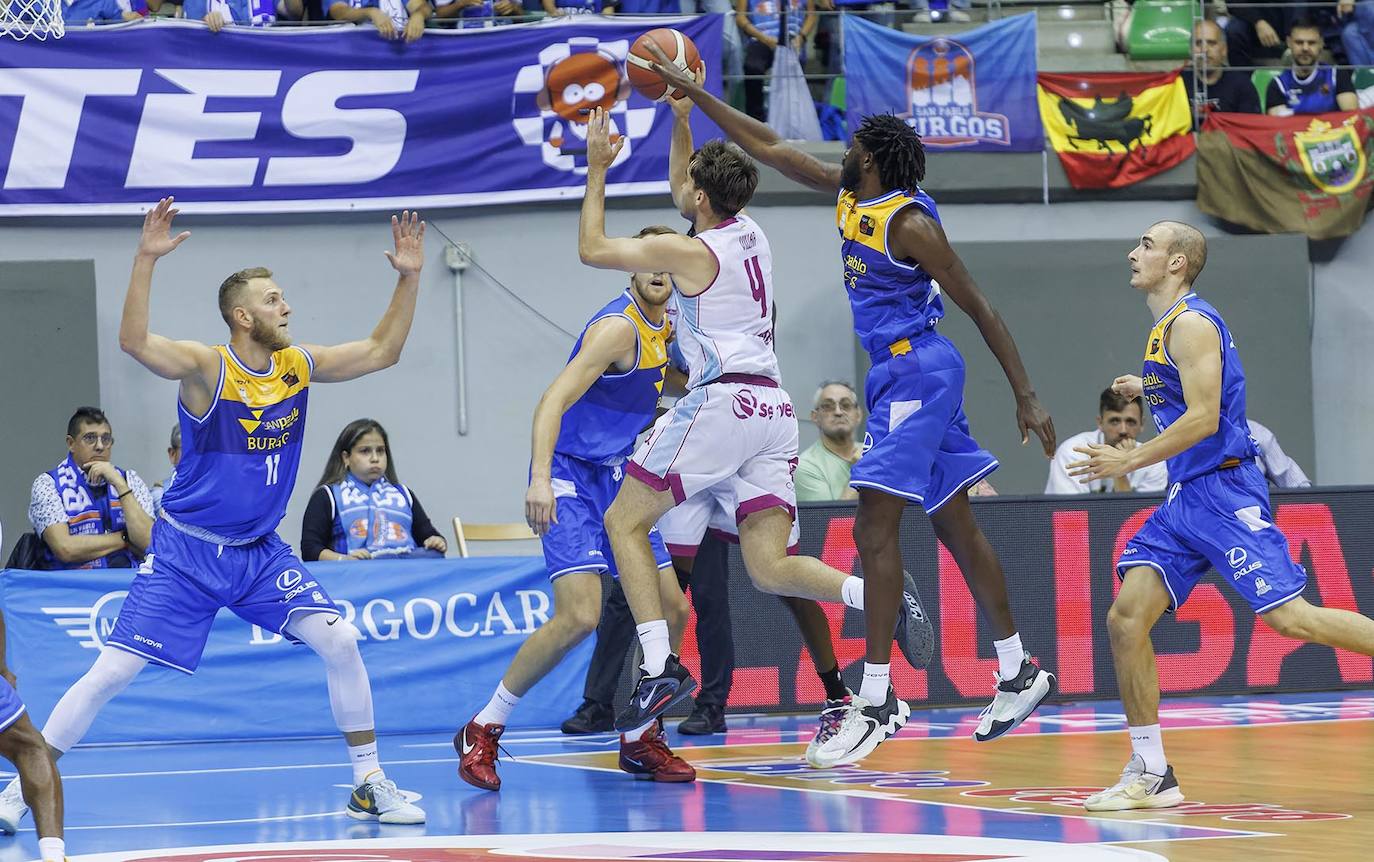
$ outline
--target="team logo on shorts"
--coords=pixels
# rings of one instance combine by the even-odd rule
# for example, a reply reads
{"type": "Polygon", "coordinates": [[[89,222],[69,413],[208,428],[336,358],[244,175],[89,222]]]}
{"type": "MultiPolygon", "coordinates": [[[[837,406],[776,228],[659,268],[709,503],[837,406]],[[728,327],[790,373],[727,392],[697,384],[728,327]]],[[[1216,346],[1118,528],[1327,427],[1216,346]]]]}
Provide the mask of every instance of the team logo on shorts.
{"type": "Polygon", "coordinates": [[[280,574],[276,580],[276,586],[280,591],[287,592],[298,586],[303,578],[302,573],[296,569],[287,569],[280,574]]]}
{"type": "Polygon", "coordinates": [[[758,409],[758,400],[752,391],[746,389],[736,390],[733,396],[733,413],[737,418],[742,420],[754,416],[758,409]]]}
{"type": "Polygon", "coordinates": [[[1247,559],[1247,552],[1242,548],[1238,547],[1234,547],[1229,550],[1227,555],[1228,563],[1234,568],[1238,568],[1244,565],[1247,559]]]}
{"type": "Polygon", "coordinates": [[[53,618],[54,622],[70,636],[78,639],[83,648],[100,649],[112,631],[123,601],[128,594],[127,590],[107,592],[89,606],[62,607],[42,607],[41,611],[53,618]]]}

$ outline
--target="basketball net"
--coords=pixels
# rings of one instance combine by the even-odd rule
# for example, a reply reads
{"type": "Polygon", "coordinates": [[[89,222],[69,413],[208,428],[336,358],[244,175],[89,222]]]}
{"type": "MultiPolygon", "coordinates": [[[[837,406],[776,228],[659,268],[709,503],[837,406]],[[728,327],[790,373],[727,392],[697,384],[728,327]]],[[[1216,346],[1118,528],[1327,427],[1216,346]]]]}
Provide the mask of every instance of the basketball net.
{"type": "Polygon", "coordinates": [[[22,40],[31,37],[41,41],[49,38],[60,39],[66,31],[61,13],[62,0],[0,0],[0,34],[18,40],[22,40]]]}

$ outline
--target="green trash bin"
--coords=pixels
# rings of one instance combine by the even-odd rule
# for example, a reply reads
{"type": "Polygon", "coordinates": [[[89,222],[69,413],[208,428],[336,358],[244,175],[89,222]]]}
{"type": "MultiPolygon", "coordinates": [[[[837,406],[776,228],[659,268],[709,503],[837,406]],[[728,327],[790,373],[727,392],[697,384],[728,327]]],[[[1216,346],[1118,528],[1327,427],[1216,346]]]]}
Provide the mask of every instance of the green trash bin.
{"type": "Polygon", "coordinates": [[[1137,0],[1134,5],[1127,40],[1129,57],[1136,60],[1177,59],[1182,60],[1190,57],[1194,14],[1194,4],[1185,0],[1137,0]]]}

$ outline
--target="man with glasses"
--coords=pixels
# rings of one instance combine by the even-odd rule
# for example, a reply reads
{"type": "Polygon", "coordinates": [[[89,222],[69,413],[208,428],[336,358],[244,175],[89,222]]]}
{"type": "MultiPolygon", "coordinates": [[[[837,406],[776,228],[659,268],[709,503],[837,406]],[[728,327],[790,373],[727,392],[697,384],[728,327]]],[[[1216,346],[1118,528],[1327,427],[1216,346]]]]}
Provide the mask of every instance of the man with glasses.
{"type": "Polygon", "coordinates": [[[839,381],[826,381],[817,390],[810,418],[820,431],[820,439],[800,455],[794,479],[798,502],[817,501],[854,500],[858,498],[857,490],[849,486],[850,470],[862,455],[862,446],[854,438],[863,414],[856,393],[850,384],[839,381]]]}
{"type": "Polygon", "coordinates": [[[132,567],[141,560],[151,541],[153,498],[146,484],[134,471],[117,468],[111,460],[114,443],[112,427],[100,408],[85,406],[78,408],[68,422],[66,441],[69,451],[65,459],[54,468],[38,476],[32,483],[29,520],[45,544],[44,569],[132,567]]]}

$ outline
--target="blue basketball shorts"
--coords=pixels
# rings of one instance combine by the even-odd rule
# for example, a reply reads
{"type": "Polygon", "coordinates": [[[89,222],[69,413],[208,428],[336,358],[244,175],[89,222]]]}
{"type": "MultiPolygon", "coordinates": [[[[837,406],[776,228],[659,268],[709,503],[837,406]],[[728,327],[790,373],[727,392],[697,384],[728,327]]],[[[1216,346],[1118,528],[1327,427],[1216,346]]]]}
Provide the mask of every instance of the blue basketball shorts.
{"type": "Polygon", "coordinates": [[[1218,470],[1171,486],[1165,501],[1127,544],[1116,567],[1119,579],[1131,568],[1146,566],[1158,572],[1171,596],[1170,612],[1181,606],[1206,572],[1213,567],[1260,615],[1299,596],[1307,584],[1307,571],[1292,560],[1286,538],[1272,523],[1267,481],[1252,460],[1234,468],[1218,470]]]}
{"type": "Polygon", "coordinates": [[[6,730],[24,715],[26,708],[15,689],[7,680],[0,678],[0,732],[6,730]]]}
{"type": "Polygon", "coordinates": [[[933,514],[959,491],[972,485],[996,469],[999,462],[973,439],[962,407],[966,365],[954,344],[932,329],[910,341],[910,350],[874,364],[866,378],[866,395],[869,417],[863,455],[851,470],[850,485],[857,488],[872,488],[921,503],[927,513],[933,514]]]}
{"type": "Polygon", "coordinates": [[[154,523],[151,549],[129,590],[107,643],[157,663],[190,674],[197,668],[217,612],[226,607],[245,620],[296,642],[285,629],[293,617],[311,613],[339,614],[326,589],[311,576],[302,562],[275,533],[243,546],[223,546],[192,537],[160,519],[154,523]]]}
{"type": "MultiPolygon", "coordinates": [[[[606,465],[587,461],[555,452],[551,464],[551,477],[556,506],[556,521],[542,538],[542,548],[551,581],[571,572],[608,572],[619,577],[604,524],[605,514],[616,497],[625,475],[623,465],[606,465]]],[[[671,558],[656,527],[651,529],[649,537],[656,565],[660,569],[671,566],[671,558]]]]}

